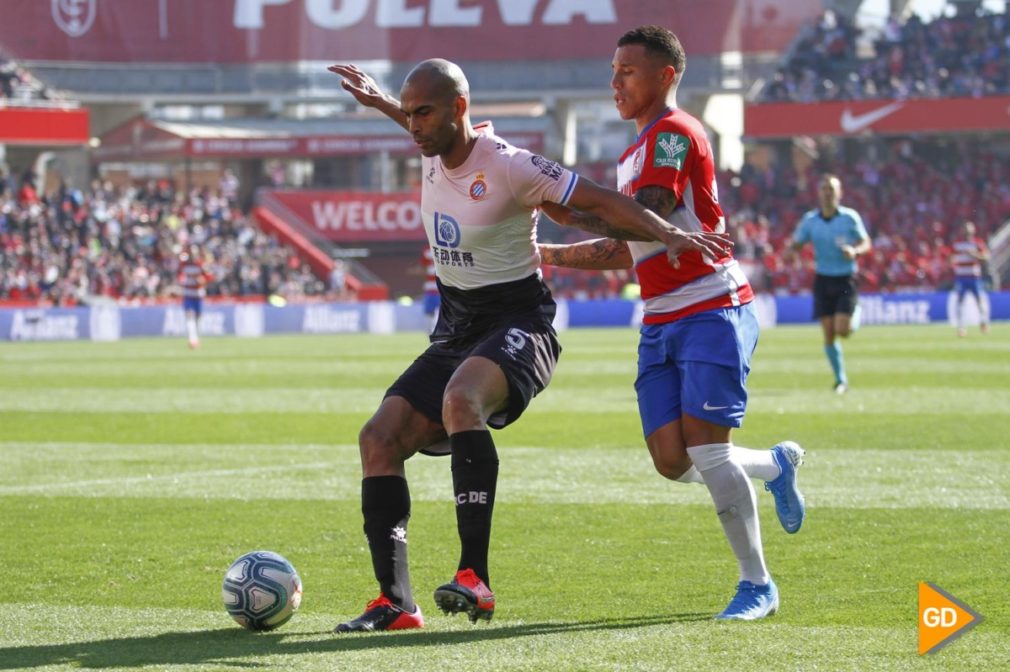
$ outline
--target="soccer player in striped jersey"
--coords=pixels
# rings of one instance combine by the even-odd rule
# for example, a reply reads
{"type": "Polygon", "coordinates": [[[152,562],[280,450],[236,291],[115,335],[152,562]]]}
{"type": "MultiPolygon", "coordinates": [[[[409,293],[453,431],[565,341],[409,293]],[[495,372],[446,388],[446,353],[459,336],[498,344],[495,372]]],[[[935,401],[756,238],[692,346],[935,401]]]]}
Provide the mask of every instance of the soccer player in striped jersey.
{"type": "Polygon", "coordinates": [[[193,244],[188,252],[181,254],[177,280],[181,287],[182,301],[190,349],[196,349],[200,346],[199,333],[199,321],[202,311],[202,302],[206,294],[206,285],[213,277],[204,270],[201,261],[199,248],[193,244]]]}
{"type": "Polygon", "coordinates": [[[328,69],[344,78],[341,85],[363,105],[380,110],[410,133],[422,154],[421,213],[434,258],[441,306],[429,348],[398,378],[358,437],[363,471],[361,512],[380,594],[359,617],[336,626],[337,633],[420,628],[424,621],[412,595],[407,565],[407,523],[411,502],[403,463],[417,452],[433,453],[448,445],[461,553],[455,577],[434,592],[436,604],[447,613],[466,612],[472,621],[491,618],[497,604],[489,582],[488,551],[499,459],[488,427],[500,428],[516,420],[531,401],[549,382],[561,350],[552,323],[556,306],[542,278],[536,244],[537,208],[546,201],[590,210],[645,240],[664,240],[663,251],[674,259],[690,250],[721,256],[729,239],[710,232],[683,232],[620,193],[601,188],[543,157],[515,147],[494,134],[489,124],[472,125],[469,115],[469,86],[459,66],[439,58],[419,63],[405,79],[398,101],[382,92],[371,78],[352,65],[335,65],[328,69]]]}
{"type": "Polygon", "coordinates": [[[982,275],[983,271],[982,264],[988,260],[990,255],[987,245],[982,239],[976,236],[975,223],[968,221],[963,225],[960,237],[952,245],[953,252],[951,258],[954,274],[954,283],[957,296],[957,331],[959,338],[967,335],[964,318],[964,301],[966,294],[971,293],[975,298],[980,318],[980,328],[983,334],[988,332],[989,320],[982,275]]]}
{"type": "Polygon", "coordinates": [[[431,246],[426,246],[422,253],[422,264],[425,276],[423,288],[423,309],[425,314],[429,319],[428,329],[429,333],[434,329],[437,319],[440,302],[440,298],[437,283],[437,276],[433,250],[431,246]]]}
{"type": "MultiPolygon", "coordinates": [[[[779,519],[788,533],[798,532],[805,515],[803,498],[796,486],[796,471],[804,450],[789,440],[767,450],[752,450],[732,445],[732,428],[741,426],[748,396],[745,384],[758,334],[751,287],[736,260],[728,253],[716,256],[688,252],[672,263],[656,243],[619,240],[627,237],[595,216],[548,204],[544,209],[555,221],[604,234],[609,237],[570,245],[539,245],[544,263],[586,269],[636,268],[645,309],[641,332],[636,390],[645,440],[657,471],[671,480],[706,484],[725,534],[738,561],[740,577],[735,596],[717,618],[731,620],[752,620],[770,615],[778,609],[778,592],[764,561],[755,494],[749,477],[762,478],[775,497],[779,519]]],[[[618,162],[618,188],[682,230],[724,232],[725,220],[717,198],[713,153],[701,122],[676,107],[676,90],[687,61],[682,47],[674,33],[658,26],[642,26],[621,36],[612,64],[614,99],[621,118],[634,121],[639,135],[618,162]]]]}

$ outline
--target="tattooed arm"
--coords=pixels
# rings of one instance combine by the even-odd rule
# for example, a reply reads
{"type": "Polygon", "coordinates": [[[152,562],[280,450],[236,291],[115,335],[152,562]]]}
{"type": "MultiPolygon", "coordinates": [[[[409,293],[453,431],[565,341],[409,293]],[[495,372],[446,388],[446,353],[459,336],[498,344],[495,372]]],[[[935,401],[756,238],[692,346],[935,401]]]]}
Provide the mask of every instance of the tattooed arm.
{"type": "Polygon", "coordinates": [[[634,265],[627,242],[611,239],[596,239],[572,244],[537,244],[543,264],[549,265],[591,270],[604,270],[629,269],[634,265]]]}
{"type": "MultiPolygon", "coordinates": [[[[552,219],[560,224],[577,228],[596,234],[620,240],[657,240],[656,236],[643,235],[615,225],[595,214],[580,211],[553,203],[544,203],[541,207],[552,219]]],[[[677,206],[677,198],[673,191],[659,186],[647,186],[640,189],[635,195],[635,200],[647,209],[666,220],[677,206]]]]}
{"type": "Polygon", "coordinates": [[[697,251],[705,258],[721,258],[734,246],[726,233],[702,231],[685,232],[663,218],[673,212],[676,202],[673,192],[662,187],[644,187],[638,192],[648,206],[614,191],[603,188],[586,179],[580,179],[567,202],[574,210],[568,208],[558,209],[549,205],[542,207],[564,225],[575,225],[590,231],[631,240],[661,241],[667,249],[667,259],[673,268],[680,268],[680,254],[690,251],[697,251]]]}

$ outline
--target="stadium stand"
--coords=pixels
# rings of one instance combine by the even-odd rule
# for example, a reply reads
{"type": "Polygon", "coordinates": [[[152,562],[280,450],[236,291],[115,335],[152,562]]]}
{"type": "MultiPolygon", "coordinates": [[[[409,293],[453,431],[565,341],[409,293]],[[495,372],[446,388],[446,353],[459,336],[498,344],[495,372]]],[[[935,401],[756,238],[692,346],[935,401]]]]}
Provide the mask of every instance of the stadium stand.
{"type": "MultiPolygon", "coordinates": [[[[867,139],[860,148],[863,156],[854,160],[841,147],[824,141],[813,151],[821,158],[799,173],[790,162],[772,163],[763,169],[748,163],[739,172],[723,171],[718,175],[720,199],[727,217],[727,226],[736,243],[735,255],[747,269],[750,280],[757,290],[785,294],[808,293],[813,277],[813,257],[808,248],[798,257],[788,252],[790,238],[803,213],[817,206],[816,185],[821,172],[835,172],[843,180],[844,202],[861,213],[874,241],[874,250],[860,261],[862,289],[869,292],[928,291],[951,286],[950,244],[960,224],[968,218],[976,222],[981,236],[991,237],[1010,216],[1010,171],[1004,147],[968,136],[931,138],[867,139]]],[[[623,270],[603,273],[547,268],[548,281],[559,296],[567,298],[613,298],[621,295],[624,285],[634,281],[634,274],[623,270]]],[[[539,234],[544,242],[572,242],[592,237],[575,230],[564,229],[542,217],[539,234]]],[[[604,184],[614,183],[608,164],[578,165],[577,170],[604,184]]]]}
{"type": "Polygon", "coordinates": [[[30,174],[26,174],[17,190],[7,188],[0,191],[0,300],[67,306],[99,301],[146,302],[165,300],[177,294],[176,277],[180,252],[193,244],[200,246],[206,268],[215,279],[208,286],[209,298],[276,295],[289,299],[319,298],[327,291],[323,282],[315,277],[294,251],[263,233],[252,220],[230,206],[227,199],[208,189],[177,194],[166,182],[151,182],[140,188],[121,189],[97,182],[86,192],[65,187],[47,197],[38,195],[30,174]]]}
{"type": "MultiPolygon", "coordinates": [[[[976,221],[981,237],[993,238],[1010,219],[1010,190],[1007,186],[1009,146],[1004,132],[958,132],[952,123],[950,130],[912,133],[890,129],[890,135],[788,138],[752,145],[764,147],[764,160],[746,164],[739,173],[728,171],[720,175],[720,195],[738,246],[738,257],[749,262],[753,284],[759,289],[781,293],[807,292],[813,278],[812,259],[787,253],[789,239],[802,213],[816,206],[816,179],[823,171],[839,174],[844,186],[843,202],[861,212],[874,241],[874,250],[861,261],[861,287],[866,291],[920,291],[948,288],[952,281],[949,261],[950,247],[957,227],[966,220],[976,221]],[[797,147],[806,157],[806,161],[795,161],[797,147]]],[[[914,15],[902,22],[890,18],[880,31],[860,31],[844,16],[827,10],[818,22],[801,31],[785,61],[756,97],[759,102],[810,104],[865,100],[976,99],[1010,94],[1010,21],[1005,13],[993,13],[974,7],[926,22],[914,15]]]]}
{"type": "Polygon", "coordinates": [[[939,17],[927,24],[914,14],[901,24],[892,18],[878,37],[862,34],[845,18],[830,11],[797,42],[790,58],[776,73],[762,92],[762,100],[803,102],[889,98],[975,97],[1010,93],[1010,24],[1005,13],[961,14],[951,17],[939,17]],[[861,54],[860,44],[865,44],[869,54],[861,54]]]}
{"type": "Polygon", "coordinates": [[[862,287],[867,291],[929,290],[950,285],[949,245],[959,225],[967,219],[975,221],[983,238],[992,235],[1010,216],[1010,172],[1003,152],[977,139],[941,137],[932,140],[904,138],[873,142],[882,157],[875,160],[865,157],[852,162],[821,147],[823,161],[800,173],[790,168],[772,166],[762,171],[748,164],[740,173],[725,172],[720,175],[720,195],[738,246],[738,257],[748,260],[760,275],[752,279],[761,289],[789,293],[808,290],[812,279],[812,257],[792,259],[787,251],[790,236],[803,213],[816,206],[816,182],[821,171],[838,173],[844,186],[844,202],[861,213],[874,241],[874,250],[861,261],[862,287]]]}

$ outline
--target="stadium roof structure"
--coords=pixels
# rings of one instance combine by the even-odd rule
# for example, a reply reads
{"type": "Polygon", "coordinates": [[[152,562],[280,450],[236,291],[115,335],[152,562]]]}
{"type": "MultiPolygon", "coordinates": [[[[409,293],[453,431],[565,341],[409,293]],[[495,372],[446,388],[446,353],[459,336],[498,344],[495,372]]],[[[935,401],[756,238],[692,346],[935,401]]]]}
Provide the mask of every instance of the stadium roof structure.
{"type": "MultiPolygon", "coordinates": [[[[106,133],[92,155],[97,163],[118,162],[178,161],[189,159],[303,158],[349,155],[361,155],[384,151],[393,154],[416,154],[418,150],[408,134],[393,122],[378,116],[350,116],[330,119],[233,119],[192,122],[154,120],[141,116],[128,121],[106,133]]],[[[499,117],[492,119],[497,133],[517,145],[541,152],[550,121],[544,117],[499,117]]]]}

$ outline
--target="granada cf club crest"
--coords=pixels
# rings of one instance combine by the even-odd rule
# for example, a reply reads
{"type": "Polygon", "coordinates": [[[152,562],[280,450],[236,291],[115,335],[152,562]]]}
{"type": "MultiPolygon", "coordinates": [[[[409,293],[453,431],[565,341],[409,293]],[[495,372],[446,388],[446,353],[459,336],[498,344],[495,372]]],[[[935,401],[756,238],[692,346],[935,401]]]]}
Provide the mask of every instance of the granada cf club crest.
{"type": "Polygon", "coordinates": [[[487,184],[484,178],[484,174],[479,172],[469,188],[469,195],[474,200],[481,200],[487,195],[487,184]]]}
{"type": "Polygon", "coordinates": [[[98,0],[51,0],[52,15],[55,23],[61,30],[71,37],[79,37],[85,34],[93,25],[96,15],[96,8],[98,0]]]}

